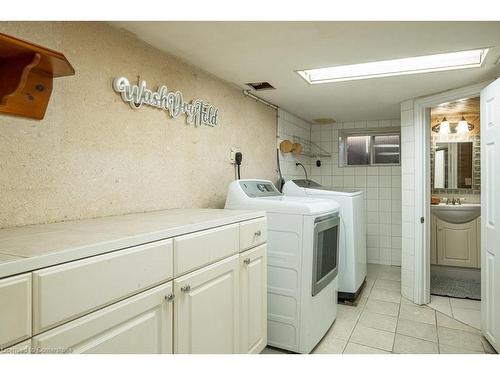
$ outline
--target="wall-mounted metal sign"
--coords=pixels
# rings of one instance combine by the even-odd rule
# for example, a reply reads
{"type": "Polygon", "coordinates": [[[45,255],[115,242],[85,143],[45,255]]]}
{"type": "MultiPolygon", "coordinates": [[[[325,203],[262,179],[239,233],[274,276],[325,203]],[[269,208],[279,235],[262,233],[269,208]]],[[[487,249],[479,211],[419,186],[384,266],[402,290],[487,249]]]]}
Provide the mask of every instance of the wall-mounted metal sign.
{"type": "Polygon", "coordinates": [[[139,109],[143,104],[168,111],[171,118],[177,118],[182,114],[186,115],[187,122],[196,126],[205,125],[214,127],[218,125],[218,108],[200,99],[196,99],[189,102],[185,102],[181,91],[169,91],[166,86],[159,87],[157,91],[153,91],[147,88],[144,80],[140,81],[137,85],[131,85],[129,81],[126,77],[117,77],[113,83],[113,87],[116,92],[121,94],[123,101],[128,102],[133,109],[139,109]]]}

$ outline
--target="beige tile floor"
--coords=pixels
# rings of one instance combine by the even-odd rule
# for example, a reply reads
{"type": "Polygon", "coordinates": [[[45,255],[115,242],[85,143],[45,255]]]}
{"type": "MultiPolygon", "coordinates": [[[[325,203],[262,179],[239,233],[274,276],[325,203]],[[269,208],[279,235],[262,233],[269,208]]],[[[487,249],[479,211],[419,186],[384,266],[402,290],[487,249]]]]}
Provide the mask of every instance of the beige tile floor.
{"type": "MultiPolygon", "coordinates": [[[[494,353],[493,349],[481,335],[479,330],[472,325],[463,323],[457,319],[464,310],[471,310],[471,304],[465,305],[461,302],[434,298],[429,306],[418,306],[400,296],[400,281],[401,269],[397,267],[370,264],[368,268],[367,282],[356,306],[338,305],[337,319],[325,336],[312,352],[320,354],[379,354],[402,353],[464,354],[468,353],[475,354],[494,353]],[[448,303],[450,310],[446,310],[448,303]]],[[[268,346],[262,353],[284,353],[268,346]]]]}
{"type": "Polygon", "coordinates": [[[480,330],[481,322],[481,315],[480,308],[481,302],[472,300],[464,299],[451,298],[431,295],[431,301],[428,306],[459,321],[480,330]]]}

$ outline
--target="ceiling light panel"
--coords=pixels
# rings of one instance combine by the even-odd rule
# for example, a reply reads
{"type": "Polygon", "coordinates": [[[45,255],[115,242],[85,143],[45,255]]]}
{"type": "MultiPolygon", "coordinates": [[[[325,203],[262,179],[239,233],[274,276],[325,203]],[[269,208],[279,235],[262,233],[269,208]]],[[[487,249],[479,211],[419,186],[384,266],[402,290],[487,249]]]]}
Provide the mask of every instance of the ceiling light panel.
{"type": "Polygon", "coordinates": [[[359,64],[336,66],[322,68],[296,71],[296,72],[310,84],[315,84],[364,79],[423,73],[479,67],[482,65],[488,52],[488,48],[423,56],[389,60],[379,61],[359,64]]]}

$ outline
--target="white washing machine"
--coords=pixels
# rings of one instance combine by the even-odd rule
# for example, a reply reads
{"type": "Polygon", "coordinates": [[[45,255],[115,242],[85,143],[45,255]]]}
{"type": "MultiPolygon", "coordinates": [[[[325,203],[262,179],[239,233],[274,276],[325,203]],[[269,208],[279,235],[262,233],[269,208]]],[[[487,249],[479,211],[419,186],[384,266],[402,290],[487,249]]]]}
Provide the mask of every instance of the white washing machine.
{"type": "Polygon", "coordinates": [[[337,189],[323,186],[311,180],[298,179],[300,180],[290,180],[286,182],[283,188],[283,193],[287,196],[312,197],[323,199],[330,199],[336,201],[340,206],[341,229],[340,230],[340,255],[339,264],[338,287],[339,299],[355,299],[361,290],[367,274],[366,227],[364,201],[364,195],[362,191],[351,189],[337,189]]]}
{"type": "Polygon", "coordinates": [[[331,200],[324,200],[283,196],[269,180],[236,180],[230,184],[225,209],[245,209],[266,211],[268,230],[267,248],[268,260],[268,345],[300,353],[309,353],[323,337],[335,320],[337,311],[337,292],[336,279],[338,271],[339,227],[339,205],[331,200]]]}

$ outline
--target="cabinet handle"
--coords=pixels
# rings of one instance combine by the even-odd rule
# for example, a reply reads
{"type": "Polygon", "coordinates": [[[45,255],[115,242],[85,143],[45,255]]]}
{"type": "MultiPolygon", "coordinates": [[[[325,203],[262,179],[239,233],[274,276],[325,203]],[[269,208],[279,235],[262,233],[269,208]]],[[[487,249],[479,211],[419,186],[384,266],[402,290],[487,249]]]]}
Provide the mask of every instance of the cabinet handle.
{"type": "Polygon", "coordinates": [[[257,236],[261,236],[262,232],[261,234],[261,230],[259,230],[255,232],[254,235],[257,236]]]}
{"type": "Polygon", "coordinates": [[[181,291],[185,292],[185,293],[189,292],[191,288],[190,285],[186,285],[182,287],[181,286],[181,291]]]}
{"type": "Polygon", "coordinates": [[[175,294],[171,293],[165,296],[166,301],[171,302],[175,300],[175,294]]]}
{"type": "Polygon", "coordinates": [[[249,265],[251,263],[251,259],[249,258],[247,258],[243,260],[244,264],[249,265]]]}

